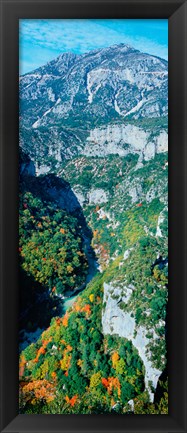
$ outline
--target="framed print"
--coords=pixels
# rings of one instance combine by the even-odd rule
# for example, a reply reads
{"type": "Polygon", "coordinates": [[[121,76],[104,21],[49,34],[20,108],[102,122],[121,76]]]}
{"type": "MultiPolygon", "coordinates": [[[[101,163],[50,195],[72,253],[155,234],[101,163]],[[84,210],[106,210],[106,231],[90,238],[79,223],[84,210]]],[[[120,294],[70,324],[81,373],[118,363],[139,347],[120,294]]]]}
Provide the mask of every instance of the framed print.
{"type": "Polygon", "coordinates": [[[186,432],[185,404],[186,380],[185,370],[186,302],[185,292],[186,210],[185,144],[186,132],[186,40],[185,35],[186,1],[113,2],[104,1],[86,2],[18,1],[2,2],[2,247],[1,251],[2,271],[2,369],[2,432],[35,431],[75,432],[80,431],[165,431],[186,432]]]}

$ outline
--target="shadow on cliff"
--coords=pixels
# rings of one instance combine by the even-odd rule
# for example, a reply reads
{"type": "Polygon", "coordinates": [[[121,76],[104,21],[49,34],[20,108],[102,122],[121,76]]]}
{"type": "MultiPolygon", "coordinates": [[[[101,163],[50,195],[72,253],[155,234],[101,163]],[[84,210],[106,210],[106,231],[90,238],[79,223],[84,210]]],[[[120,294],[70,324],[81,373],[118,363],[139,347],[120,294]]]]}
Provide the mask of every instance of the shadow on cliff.
{"type": "MultiPolygon", "coordinates": [[[[54,206],[54,208],[64,210],[77,219],[79,224],[83,247],[88,263],[88,273],[84,287],[93,278],[97,271],[97,261],[94,250],[91,245],[92,237],[92,231],[88,226],[80,204],[69,183],[64,180],[59,178],[53,174],[44,175],[37,177],[29,174],[20,176],[20,186],[22,192],[31,192],[33,196],[41,199],[47,205],[54,206]]],[[[38,328],[46,328],[50,323],[52,317],[64,314],[63,313],[63,301],[56,297],[51,297],[49,291],[20,268],[20,329],[24,329],[28,332],[33,332],[38,328]]]]}
{"type": "Polygon", "coordinates": [[[20,311],[19,318],[20,343],[26,340],[25,339],[24,333],[34,333],[39,327],[41,331],[49,326],[51,319],[55,316],[61,315],[62,310],[62,306],[60,300],[55,297],[51,297],[48,290],[31,276],[29,276],[19,265],[19,307],[20,311]]]}
{"type": "Polygon", "coordinates": [[[54,203],[58,208],[66,210],[70,214],[78,219],[82,230],[83,235],[90,239],[90,246],[91,248],[92,231],[88,226],[81,206],[75,194],[71,188],[70,184],[65,180],[60,178],[53,174],[49,174],[45,175],[42,175],[38,177],[32,176],[20,176],[21,189],[24,191],[29,191],[36,197],[40,198],[44,201],[54,203]]]}

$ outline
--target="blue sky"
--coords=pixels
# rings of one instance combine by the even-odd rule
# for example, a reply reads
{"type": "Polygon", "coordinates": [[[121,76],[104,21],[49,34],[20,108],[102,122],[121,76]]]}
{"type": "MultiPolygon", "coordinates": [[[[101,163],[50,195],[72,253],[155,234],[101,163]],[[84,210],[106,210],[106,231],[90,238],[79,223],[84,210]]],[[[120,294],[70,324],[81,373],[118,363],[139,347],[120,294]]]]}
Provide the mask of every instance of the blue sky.
{"type": "Polygon", "coordinates": [[[73,52],[79,54],[87,52],[93,49],[106,47],[112,45],[122,43],[126,43],[141,51],[167,59],[168,53],[168,20],[164,19],[67,19],[60,19],[56,20],[50,19],[45,20],[37,19],[20,19],[20,41],[19,45],[20,53],[20,75],[31,71],[53,59],[63,52],[73,52]]]}

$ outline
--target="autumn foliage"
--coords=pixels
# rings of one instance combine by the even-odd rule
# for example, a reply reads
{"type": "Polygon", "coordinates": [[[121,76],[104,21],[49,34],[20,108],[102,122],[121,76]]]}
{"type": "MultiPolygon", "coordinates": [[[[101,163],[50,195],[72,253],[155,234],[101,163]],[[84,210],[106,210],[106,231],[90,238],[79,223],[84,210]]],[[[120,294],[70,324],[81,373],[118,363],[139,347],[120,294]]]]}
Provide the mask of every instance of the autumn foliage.
{"type": "Polygon", "coordinates": [[[117,362],[119,360],[119,356],[117,352],[114,352],[112,355],[112,365],[115,370],[117,362]]]}
{"type": "Polygon", "coordinates": [[[137,355],[133,349],[132,344],[112,336],[103,337],[100,323],[102,300],[102,279],[100,275],[96,281],[87,291],[77,297],[76,301],[62,317],[56,317],[52,319],[51,324],[41,335],[37,342],[22,352],[20,357],[21,387],[21,413],[55,413],[91,413],[96,413],[102,406],[103,413],[112,411],[116,403],[123,405],[132,398],[142,389],[143,377],[141,371],[141,364],[137,355]]]}
{"type": "Polygon", "coordinates": [[[22,397],[23,397],[25,402],[29,402],[34,405],[38,399],[40,401],[44,401],[48,403],[54,400],[55,396],[55,387],[54,383],[51,383],[46,380],[36,380],[31,382],[30,382],[22,387],[21,390],[22,397]]]}
{"type": "Polygon", "coordinates": [[[65,399],[68,404],[72,407],[74,406],[78,398],[78,395],[74,395],[71,399],[67,396],[65,396],[65,399]]]}
{"type": "Polygon", "coordinates": [[[89,317],[91,314],[91,308],[90,304],[86,304],[81,310],[83,312],[85,312],[87,317],[89,317]]]}
{"type": "Polygon", "coordinates": [[[46,352],[46,348],[48,344],[49,342],[50,344],[51,338],[48,340],[44,340],[42,341],[42,345],[39,349],[37,353],[36,358],[34,360],[35,363],[37,363],[39,359],[40,355],[44,355],[46,352]]]}
{"type": "Polygon", "coordinates": [[[25,367],[26,363],[26,360],[23,354],[20,356],[19,369],[19,377],[21,378],[24,374],[25,367]]]}
{"type": "Polygon", "coordinates": [[[106,388],[109,395],[112,394],[113,390],[117,390],[118,397],[120,398],[121,392],[121,386],[118,378],[116,377],[108,377],[108,379],[104,378],[102,378],[101,383],[102,381],[102,385],[106,388]]]}
{"type": "Polygon", "coordinates": [[[67,327],[68,325],[68,313],[66,313],[63,318],[62,321],[63,326],[67,327]]]}

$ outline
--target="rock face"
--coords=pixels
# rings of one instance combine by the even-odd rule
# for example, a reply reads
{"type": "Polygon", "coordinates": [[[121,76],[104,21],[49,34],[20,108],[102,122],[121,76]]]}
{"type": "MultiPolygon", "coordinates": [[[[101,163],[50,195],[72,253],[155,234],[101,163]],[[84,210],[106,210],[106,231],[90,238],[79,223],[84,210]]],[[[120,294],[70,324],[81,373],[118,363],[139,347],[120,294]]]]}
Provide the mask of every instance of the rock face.
{"type": "Polygon", "coordinates": [[[101,189],[94,189],[92,190],[91,190],[88,196],[90,205],[91,204],[97,204],[106,203],[107,201],[107,195],[105,191],[101,189]]]}
{"type": "Polygon", "coordinates": [[[60,179],[55,176],[51,174],[39,177],[40,183],[44,185],[44,188],[47,192],[50,198],[56,202],[60,208],[65,210],[70,213],[75,213],[79,211],[81,211],[81,205],[78,199],[70,185],[70,184],[63,179],[60,179]]]}
{"type": "Polygon", "coordinates": [[[114,125],[109,125],[105,127],[96,128],[90,131],[90,134],[86,141],[86,145],[82,151],[82,154],[86,156],[96,156],[103,157],[109,154],[118,154],[121,156],[125,156],[129,154],[137,154],[146,161],[153,159],[156,153],[166,152],[168,149],[168,137],[166,131],[161,131],[158,136],[151,137],[151,130],[150,132],[131,124],[119,124],[114,125]]]}
{"type": "Polygon", "coordinates": [[[54,185],[48,188],[47,189],[48,193],[51,198],[57,202],[59,207],[66,210],[70,213],[80,209],[80,205],[77,199],[77,198],[71,189],[69,185],[65,186],[64,188],[63,184],[61,188],[59,188],[54,185]]]}
{"type": "MultiPolygon", "coordinates": [[[[145,386],[149,393],[150,399],[153,403],[154,398],[154,394],[150,386],[150,381],[154,389],[156,389],[158,379],[162,372],[152,366],[152,363],[149,358],[149,351],[147,354],[147,346],[150,340],[146,337],[147,329],[141,326],[136,329],[135,319],[131,315],[129,312],[124,312],[119,306],[119,300],[127,303],[134,289],[132,285],[127,287],[123,287],[123,289],[113,287],[111,283],[104,283],[104,290],[103,305],[102,320],[103,334],[116,334],[122,337],[126,338],[131,341],[138,351],[141,358],[144,364],[145,370],[145,386]]],[[[156,334],[154,338],[158,338],[156,334]]]]}
{"type": "Polygon", "coordinates": [[[164,216],[164,212],[168,212],[167,206],[166,208],[164,208],[162,212],[160,214],[158,218],[156,233],[156,237],[160,237],[164,236],[162,235],[162,231],[160,227],[162,223],[163,223],[165,218],[164,216]]]}
{"type": "MultiPolygon", "coordinates": [[[[60,179],[55,176],[51,174],[39,176],[36,181],[40,187],[44,192],[48,194],[48,198],[56,202],[60,208],[65,210],[71,213],[81,210],[81,206],[76,196],[69,183],[62,179],[60,179]]],[[[30,159],[27,154],[22,151],[20,153],[21,160],[20,167],[20,175],[24,177],[31,176],[35,178],[37,174],[34,163],[30,159]]]]}

